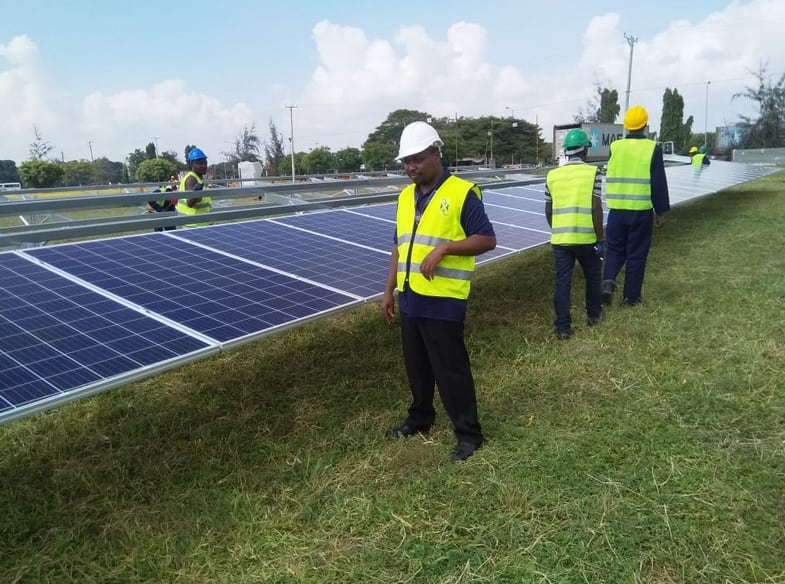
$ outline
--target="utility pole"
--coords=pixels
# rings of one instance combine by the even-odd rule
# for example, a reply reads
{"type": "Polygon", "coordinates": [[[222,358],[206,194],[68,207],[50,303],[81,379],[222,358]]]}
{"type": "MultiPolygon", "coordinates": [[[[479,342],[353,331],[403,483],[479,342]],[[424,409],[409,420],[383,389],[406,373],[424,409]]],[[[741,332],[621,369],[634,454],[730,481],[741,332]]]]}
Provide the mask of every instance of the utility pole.
{"type": "Polygon", "coordinates": [[[294,146],[293,123],[293,109],[297,108],[297,105],[288,105],[284,108],[289,109],[290,113],[290,134],[291,156],[292,183],[295,183],[295,155],[294,146]]]}
{"type": "Polygon", "coordinates": [[[155,146],[155,157],[157,158],[159,157],[158,152],[158,141],[159,137],[155,136],[151,138],[153,139],[155,146]]]}
{"type": "MultiPolygon", "coordinates": [[[[631,78],[633,55],[634,46],[638,39],[632,36],[625,33],[624,36],[628,43],[630,48],[628,67],[627,85],[626,89],[625,104],[624,113],[626,113],[629,108],[630,94],[631,78]]],[[[627,132],[624,128],[624,135],[626,136],[627,132]]]]}
{"type": "Polygon", "coordinates": [[[493,149],[493,124],[494,120],[492,116],[491,119],[491,129],[489,133],[490,139],[490,159],[489,163],[494,165],[492,166],[495,167],[493,149]]]}
{"type": "Polygon", "coordinates": [[[89,150],[90,152],[91,162],[95,161],[94,160],[93,155],[92,145],[92,141],[88,141],[89,150]]]}
{"type": "Polygon", "coordinates": [[[455,116],[455,167],[457,171],[458,163],[458,115],[456,111],[455,116]]]}
{"type": "MultiPolygon", "coordinates": [[[[708,104],[709,86],[712,81],[707,81],[706,84],[705,110],[704,135],[704,148],[707,148],[707,136],[708,114],[708,104]]],[[[716,147],[716,141],[715,143],[715,149],[716,147]]]]}

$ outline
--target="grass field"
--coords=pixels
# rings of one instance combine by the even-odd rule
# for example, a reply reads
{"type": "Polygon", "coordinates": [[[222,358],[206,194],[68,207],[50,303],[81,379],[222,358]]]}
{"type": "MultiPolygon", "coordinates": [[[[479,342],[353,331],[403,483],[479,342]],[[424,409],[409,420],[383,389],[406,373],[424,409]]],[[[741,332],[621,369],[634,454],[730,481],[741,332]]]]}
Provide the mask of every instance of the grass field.
{"type": "Polygon", "coordinates": [[[655,236],[644,292],[648,304],[634,308],[612,307],[599,327],[582,326],[580,276],[573,291],[576,336],[563,343],[552,336],[550,251],[545,247],[479,270],[470,305],[466,334],[476,376],[486,445],[464,464],[447,461],[454,438],[441,410],[433,435],[386,441],[383,431],[403,417],[408,400],[396,325],[388,328],[372,305],[267,339],[175,371],[0,428],[0,582],[161,583],[649,583],[784,583],[785,575],[785,259],[781,250],[785,204],[782,173],[676,208],[655,236]]]}

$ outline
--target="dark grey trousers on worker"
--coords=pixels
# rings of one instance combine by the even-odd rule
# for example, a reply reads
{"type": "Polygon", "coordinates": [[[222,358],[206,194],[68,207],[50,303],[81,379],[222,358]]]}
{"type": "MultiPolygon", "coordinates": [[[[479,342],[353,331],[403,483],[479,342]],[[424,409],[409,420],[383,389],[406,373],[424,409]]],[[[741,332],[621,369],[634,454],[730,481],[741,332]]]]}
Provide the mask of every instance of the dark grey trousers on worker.
{"type": "Polygon", "coordinates": [[[457,440],[478,445],[484,441],[478,419],[476,393],[467,350],[464,341],[464,322],[453,322],[433,319],[411,318],[401,314],[401,325],[404,360],[412,394],[412,402],[408,412],[408,420],[414,427],[430,427],[435,420],[434,399],[434,386],[438,387],[439,393],[446,412],[452,423],[457,440]]]}

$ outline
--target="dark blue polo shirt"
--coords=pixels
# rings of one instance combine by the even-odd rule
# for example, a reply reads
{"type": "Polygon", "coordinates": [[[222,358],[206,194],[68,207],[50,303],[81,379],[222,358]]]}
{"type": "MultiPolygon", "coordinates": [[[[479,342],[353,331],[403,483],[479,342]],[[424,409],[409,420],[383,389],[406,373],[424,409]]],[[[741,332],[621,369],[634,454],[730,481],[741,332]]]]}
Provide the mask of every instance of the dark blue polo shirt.
{"type": "MultiPolygon", "coordinates": [[[[457,322],[462,322],[465,318],[467,301],[462,299],[425,296],[408,290],[399,294],[399,311],[409,317],[414,318],[427,318],[457,322]]],[[[496,236],[493,227],[487,216],[482,202],[475,193],[469,192],[462,209],[460,223],[467,236],[474,235],[496,236]]],[[[428,193],[422,193],[419,187],[415,187],[415,196],[416,216],[420,216],[427,206],[440,186],[451,174],[446,170],[440,180],[432,191],[428,193]]],[[[394,232],[394,242],[397,247],[397,232],[394,232]]]]}

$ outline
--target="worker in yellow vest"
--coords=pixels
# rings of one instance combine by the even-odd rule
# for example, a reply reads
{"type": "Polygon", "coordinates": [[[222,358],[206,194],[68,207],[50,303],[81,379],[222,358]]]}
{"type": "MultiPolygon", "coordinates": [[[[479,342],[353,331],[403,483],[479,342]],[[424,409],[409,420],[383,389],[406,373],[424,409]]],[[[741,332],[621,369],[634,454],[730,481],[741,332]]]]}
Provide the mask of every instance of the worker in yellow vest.
{"type": "MultiPolygon", "coordinates": [[[[187,159],[189,167],[189,172],[180,180],[179,191],[201,191],[204,187],[204,176],[207,170],[207,156],[201,149],[194,147],[187,152],[187,159]]],[[[178,200],[177,207],[178,213],[186,215],[195,215],[207,213],[211,212],[211,197],[206,197],[198,196],[189,198],[182,198],[178,200]]],[[[202,225],[208,225],[211,223],[192,223],[185,226],[194,227],[202,225]]]]}
{"type": "Polygon", "coordinates": [[[691,163],[693,168],[698,169],[710,165],[709,157],[705,154],[707,150],[705,146],[701,146],[700,149],[696,146],[692,146],[689,151],[691,158],[691,163]]]}
{"type": "Polygon", "coordinates": [[[548,172],[546,179],[545,204],[546,218],[550,226],[555,278],[553,303],[556,317],[554,323],[557,338],[564,340],[569,339],[573,333],[570,309],[571,303],[571,286],[575,262],[579,262],[585,277],[585,305],[588,325],[593,326],[603,318],[601,295],[602,265],[604,250],[602,194],[602,179],[597,167],[584,163],[592,143],[584,130],[576,128],[567,132],[563,144],[565,164],[548,172]]]}
{"type": "Polygon", "coordinates": [[[424,121],[408,124],[402,132],[397,159],[402,162],[412,184],[403,189],[398,199],[396,228],[387,280],[381,304],[382,315],[388,324],[393,322],[395,314],[394,289],[398,290],[403,352],[412,398],[406,419],[388,431],[390,437],[404,437],[429,431],[435,420],[434,391],[437,386],[445,409],[452,423],[457,442],[450,457],[455,461],[465,460],[481,446],[484,439],[478,419],[476,391],[464,338],[464,320],[476,256],[496,248],[496,235],[482,205],[480,188],[453,175],[443,167],[441,153],[443,143],[435,129],[424,121]]]}
{"type": "Polygon", "coordinates": [[[664,223],[664,215],[670,208],[668,188],[661,145],[646,137],[645,130],[648,124],[648,112],[641,105],[633,105],[624,115],[624,128],[629,132],[626,137],[612,142],[606,177],[606,200],[609,211],[606,229],[607,248],[602,287],[602,296],[604,304],[610,304],[616,286],[616,277],[626,263],[622,302],[624,306],[634,306],[643,303],[641,294],[647,258],[652,240],[652,224],[661,227],[664,223]]]}

